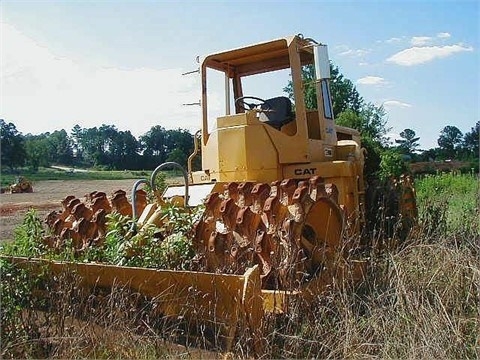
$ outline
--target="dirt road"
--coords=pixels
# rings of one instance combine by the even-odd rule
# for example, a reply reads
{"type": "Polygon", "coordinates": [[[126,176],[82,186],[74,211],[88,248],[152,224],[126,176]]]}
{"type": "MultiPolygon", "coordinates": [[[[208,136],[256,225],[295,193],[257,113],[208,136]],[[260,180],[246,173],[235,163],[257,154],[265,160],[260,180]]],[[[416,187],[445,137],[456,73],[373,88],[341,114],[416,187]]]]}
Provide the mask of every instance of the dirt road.
{"type": "Polygon", "coordinates": [[[33,184],[34,193],[8,194],[0,194],[0,242],[7,241],[13,239],[14,229],[21,224],[25,214],[30,208],[36,209],[42,221],[51,210],[61,210],[61,200],[69,195],[73,195],[79,198],[83,198],[85,194],[95,191],[103,191],[109,194],[114,191],[120,189],[126,190],[129,197],[135,180],[130,179],[128,180],[90,180],[86,181],[78,180],[58,180],[40,181],[33,184]]]}

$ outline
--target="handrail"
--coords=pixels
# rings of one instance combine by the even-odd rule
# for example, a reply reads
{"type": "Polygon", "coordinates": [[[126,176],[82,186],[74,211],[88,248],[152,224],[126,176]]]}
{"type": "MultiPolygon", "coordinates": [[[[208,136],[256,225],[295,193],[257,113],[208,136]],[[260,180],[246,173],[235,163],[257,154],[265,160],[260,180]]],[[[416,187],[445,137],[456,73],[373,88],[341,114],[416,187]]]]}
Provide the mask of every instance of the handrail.
{"type": "Polygon", "coordinates": [[[187,171],[190,179],[192,183],[193,182],[192,173],[192,163],[193,159],[198,153],[199,146],[198,145],[199,139],[201,132],[201,130],[198,130],[194,135],[194,150],[192,154],[188,157],[187,164],[187,171]]]}
{"type": "Polygon", "coordinates": [[[140,179],[135,182],[132,188],[131,200],[132,206],[132,217],[134,221],[137,219],[136,206],[136,194],[137,188],[140,184],[144,183],[145,184],[149,184],[149,181],[146,179],[140,179]]]}
{"type": "Polygon", "coordinates": [[[165,168],[166,167],[175,167],[181,170],[184,178],[185,186],[185,206],[188,206],[188,200],[189,196],[188,189],[188,175],[184,168],[182,166],[175,162],[165,162],[155,168],[155,169],[152,173],[150,180],[150,185],[152,189],[152,191],[156,191],[155,179],[159,171],[165,168]]]}

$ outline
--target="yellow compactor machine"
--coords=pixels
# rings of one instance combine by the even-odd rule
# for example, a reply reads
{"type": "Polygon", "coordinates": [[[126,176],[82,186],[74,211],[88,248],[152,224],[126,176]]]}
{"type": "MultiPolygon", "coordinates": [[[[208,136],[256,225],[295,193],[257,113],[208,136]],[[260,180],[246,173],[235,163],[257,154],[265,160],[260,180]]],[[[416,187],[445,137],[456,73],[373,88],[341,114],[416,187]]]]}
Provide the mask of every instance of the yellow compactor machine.
{"type": "MultiPolygon", "coordinates": [[[[180,198],[185,206],[204,204],[205,209],[195,228],[194,242],[198,271],[178,271],[124,267],[100,264],[84,264],[15,258],[16,262],[29,268],[48,266],[56,273],[74,269],[87,288],[111,288],[115,283],[124,284],[145,295],[155,299],[163,316],[176,316],[207,323],[217,329],[229,346],[239,328],[251,330],[253,340],[261,337],[262,316],[265,311],[283,312],[293,296],[312,301],[332,282],[361,277],[365,262],[354,260],[350,254],[358,245],[359,234],[365,228],[366,208],[364,172],[364,155],[358,130],[335,125],[329,82],[330,66],[326,46],[301,36],[292,36],[206,56],[200,66],[202,94],[202,127],[195,137],[195,151],[189,159],[185,186],[169,187],[161,199],[180,198]],[[306,85],[301,69],[310,65],[315,71],[314,87],[317,109],[307,108],[304,89],[306,85]],[[280,94],[287,80],[291,81],[294,101],[280,94]],[[192,162],[201,153],[202,171],[192,171],[192,162]]],[[[103,236],[98,220],[110,205],[93,208],[98,201],[90,199],[89,212],[75,221],[84,223],[83,227],[68,225],[83,238],[103,236]]],[[[139,205],[137,185],[148,180],[136,182],[133,190],[131,215],[137,219],[137,232],[147,223],[156,223],[163,200],[150,204],[139,205]]],[[[413,218],[415,214],[414,193],[410,183],[403,183],[397,212],[405,218],[413,218]]],[[[50,221],[55,234],[67,233],[65,223],[56,226],[50,221]]],[[[154,187],[155,175],[163,165],[153,173],[151,181],[154,187]]]]}

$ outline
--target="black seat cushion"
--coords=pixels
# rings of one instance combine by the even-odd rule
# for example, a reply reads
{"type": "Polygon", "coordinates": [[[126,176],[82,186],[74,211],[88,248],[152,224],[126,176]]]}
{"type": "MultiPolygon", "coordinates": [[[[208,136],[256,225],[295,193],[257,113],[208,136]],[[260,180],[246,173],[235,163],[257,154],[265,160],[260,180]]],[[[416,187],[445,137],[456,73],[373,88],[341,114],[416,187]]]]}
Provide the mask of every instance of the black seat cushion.
{"type": "Polygon", "coordinates": [[[293,120],[294,118],[292,110],[292,104],[289,98],[282,96],[268,99],[259,107],[265,112],[260,113],[259,119],[263,122],[276,128],[277,129],[293,120]]]}

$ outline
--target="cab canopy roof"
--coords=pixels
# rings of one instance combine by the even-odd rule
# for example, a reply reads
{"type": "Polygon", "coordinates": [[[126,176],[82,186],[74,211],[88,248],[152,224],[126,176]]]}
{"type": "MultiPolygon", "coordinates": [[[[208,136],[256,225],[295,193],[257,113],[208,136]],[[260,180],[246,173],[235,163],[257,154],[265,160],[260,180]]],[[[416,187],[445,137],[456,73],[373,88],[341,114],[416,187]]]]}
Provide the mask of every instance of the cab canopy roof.
{"type": "Polygon", "coordinates": [[[302,64],[313,63],[313,55],[311,46],[314,41],[298,35],[283,38],[222,52],[220,53],[209,55],[204,59],[202,67],[212,68],[226,73],[232,78],[236,76],[240,77],[250,75],[289,68],[291,66],[289,53],[299,51],[302,64]]]}

